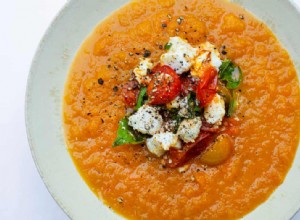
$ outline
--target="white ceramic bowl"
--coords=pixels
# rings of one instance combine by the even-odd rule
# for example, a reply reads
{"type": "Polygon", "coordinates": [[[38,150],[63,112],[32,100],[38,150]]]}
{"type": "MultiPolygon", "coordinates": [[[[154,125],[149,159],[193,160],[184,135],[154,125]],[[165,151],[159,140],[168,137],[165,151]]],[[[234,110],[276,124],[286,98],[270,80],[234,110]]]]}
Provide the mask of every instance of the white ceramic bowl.
{"type": "MultiPolygon", "coordinates": [[[[102,204],[90,190],[78,173],[65,146],[62,124],[62,100],[65,80],[76,52],[89,34],[99,22],[113,11],[125,4],[129,0],[71,0],[61,11],[51,25],[40,44],[39,48],[33,61],[28,81],[26,101],[26,121],[28,138],[36,165],[45,184],[54,198],[71,219],[122,219],[117,214],[102,204]]],[[[300,13],[289,1],[279,0],[234,0],[265,22],[275,33],[284,46],[289,52],[297,68],[298,76],[300,72],[300,13]]],[[[290,219],[300,207],[300,151],[298,151],[293,165],[284,182],[272,195],[267,201],[245,217],[245,219],[254,219],[275,220],[290,219]]]]}

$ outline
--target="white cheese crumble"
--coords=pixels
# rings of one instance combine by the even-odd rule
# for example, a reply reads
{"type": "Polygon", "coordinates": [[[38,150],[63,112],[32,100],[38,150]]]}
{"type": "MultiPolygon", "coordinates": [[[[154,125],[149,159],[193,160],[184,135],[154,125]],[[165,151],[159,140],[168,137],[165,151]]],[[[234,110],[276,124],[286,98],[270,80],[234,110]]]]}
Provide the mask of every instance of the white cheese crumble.
{"type": "Polygon", "coordinates": [[[216,46],[207,41],[206,42],[201,44],[200,47],[200,51],[205,51],[214,52],[219,58],[220,56],[220,54],[216,46]]]}
{"type": "Polygon", "coordinates": [[[161,130],[161,132],[172,131],[176,128],[177,124],[176,120],[169,120],[165,122],[161,130]]]}
{"type": "Polygon", "coordinates": [[[171,43],[171,47],[167,53],[163,54],[162,55],[160,59],[161,64],[163,65],[167,65],[173,68],[177,74],[181,74],[188,71],[191,67],[194,59],[197,54],[198,50],[198,48],[193,48],[188,42],[184,40],[179,37],[171,37],[169,43],[170,45],[171,43]]]}
{"type": "Polygon", "coordinates": [[[148,77],[148,71],[152,69],[153,68],[153,64],[149,58],[145,58],[147,59],[140,59],[140,63],[139,64],[133,71],[138,82],[141,84],[145,82],[149,81],[150,77],[148,77]]]}
{"type": "Polygon", "coordinates": [[[161,157],[165,152],[165,151],[162,147],[161,145],[158,145],[154,143],[153,138],[153,137],[146,140],[146,145],[149,151],[150,152],[158,157],[161,157]]]}
{"type": "Polygon", "coordinates": [[[136,130],[144,134],[148,134],[153,135],[158,132],[161,128],[163,121],[162,116],[161,116],[156,108],[146,105],[144,105],[134,114],[128,118],[128,124],[136,130]]]}
{"type": "Polygon", "coordinates": [[[184,173],[189,169],[189,165],[185,165],[183,166],[178,168],[179,173],[184,173]]]}
{"type": "Polygon", "coordinates": [[[147,147],[149,151],[159,157],[161,156],[172,147],[177,149],[181,149],[181,143],[179,140],[177,135],[170,132],[163,132],[165,133],[160,133],[153,135],[153,137],[147,139],[146,142],[147,147]]]}
{"type": "Polygon", "coordinates": [[[202,77],[204,73],[203,70],[203,64],[207,64],[213,67],[218,71],[219,71],[219,69],[222,64],[222,62],[220,58],[220,54],[215,46],[209,43],[210,42],[206,42],[200,45],[200,50],[199,55],[195,60],[191,70],[191,75],[195,77],[202,77]]]}
{"type": "Polygon", "coordinates": [[[178,135],[185,143],[194,142],[195,140],[199,135],[202,124],[201,118],[199,117],[195,117],[197,118],[190,119],[186,119],[182,121],[178,129],[177,133],[178,135]]]}
{"type": "Polygon", "coordinates": [[[204,117],[209,124],[220,125],[222,124],[223,117],[225,116],[225,104],[224,100],[220,95],[216,94],[212,101],[204,108],[204,117]]]}
{"type": "Polygon", "coordinates": [[[189,117],[189,113],[188,108],[189,108],[188,103],[188,98],[186,97],[182,98],[179,96],[177,96],[174,100],[167,104],[167,108],[170,109],[174,108],[177,109],[181,109],[178,111],[178,115],[182,116],[180,117],[185,117],[185,118],[189,117]]]}

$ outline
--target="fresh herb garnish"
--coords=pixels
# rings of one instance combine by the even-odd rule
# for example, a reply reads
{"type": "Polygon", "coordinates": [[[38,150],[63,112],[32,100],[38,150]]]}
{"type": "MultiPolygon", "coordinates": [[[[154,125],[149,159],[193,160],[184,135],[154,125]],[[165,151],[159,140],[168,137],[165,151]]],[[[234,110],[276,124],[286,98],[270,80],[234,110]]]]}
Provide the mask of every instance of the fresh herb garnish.
{"type": "Polygon", "coordinates": [[[176,121],[176,125],[174,129],[173,133],[176,133],[177,132],[179,127],[181,123],[184,119],[184,118],[180,116],[177,114],[173,116],[175,117],[171,118],[176,121]]]}
{"type": "Polygon", "coordinates": [[[242,80],[242,73],[241,69],[232,62],[229,60],[227,59],[223,61],[219,71],[219,78],[226,83],[226,87],[229,89],[236,89],[240,84],[242,80]]]}
{"type": "Polygon", "coordinates": [[[199,107],[196,102],[196,94],[194,92],[190,92],[192,93],[189,93],[187,97],[188,101],[188,108],[190,116],[190,118],[194,118],[199,115],[199,112],[200,114],[202,108],[199,107]]]}
{"type": "Polygon", "coordinates": [[[147,93],[147,89],[146,87],[142,87],[139,93],[137,103],[134,109],[137,110],[142,106],[145,99],[147,93]]]}
{"type": "Polygon", "coordinates": [[[195,105],[194,110],[196,113],[200,113],[202,109],[201,107],[197,106],[196,107],[195,105]]]}
{"type": "Polygon", "coordinates": [[[128,124],[128,120],[126,117],[119,121],[119,126],[117,132],[117,137],[114,142],[112,148],[119,146],[126,144],[140,144],[144,142],[144,138],[143,135],[133,130],[128,124]]]}
{"type": "Polygon", "coordinates": [[[237,91],[233,91],[232,93],[232,97],[229,103],[228,104],[227,115],[226,113],[227,117],[231,117],[236,110],[236,109],[238,105],[238,96],[236,92],[237,91]]]}
{"type": "Polygon", "coordinates": [[[165,44],[164,48],[165,50],[169,50],[172,46],[172,43],[168,43],[166,44],[165,44]]]}

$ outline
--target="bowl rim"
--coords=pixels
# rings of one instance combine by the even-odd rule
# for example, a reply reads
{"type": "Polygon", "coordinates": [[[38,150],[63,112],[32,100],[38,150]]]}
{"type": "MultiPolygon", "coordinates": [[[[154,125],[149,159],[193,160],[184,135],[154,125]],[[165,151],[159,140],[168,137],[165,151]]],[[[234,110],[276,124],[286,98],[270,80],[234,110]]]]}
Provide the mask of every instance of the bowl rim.
{"type": "Polygon", "coordinates": [[[67,0],[67,1],[57,12],[47,28],[43,34],[42,38],[40,40],[36,49],[35,50],[34,55],[32,59],[26,84],[25,101],[25,106],[24,104],[25,112],[24,110],[25,118],[25,123],[27,138],[29,145],[30,151],[35,165],[39,175],[42,180],[42,181],[48,192],[54,200],[56,203],[63,211],[67,216],[68,218],[72,219],[72,216],[64,205],[55,194],[51,189],[50,185],[49,185],[45,179],[42,169],[41,169],[34,149],[35,147],[29,125],[29,101],[31,94],[32,80],[34,73],[33,68],[39,57],[42,52],[42,49],[44,45],[47,38],[56,24],[62,18],[64,13],[71,5],[73,1],[74,0],[67,0]]]}

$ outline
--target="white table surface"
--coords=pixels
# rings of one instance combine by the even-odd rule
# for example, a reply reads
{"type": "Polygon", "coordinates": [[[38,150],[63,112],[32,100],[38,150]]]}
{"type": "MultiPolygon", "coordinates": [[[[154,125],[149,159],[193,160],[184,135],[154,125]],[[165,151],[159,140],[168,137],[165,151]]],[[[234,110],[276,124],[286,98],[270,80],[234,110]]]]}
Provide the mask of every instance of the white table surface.
{"type": "MultiPolygon", "coordinates": [[[[0,61],[1,65],[0,70],[0,147],[0,220],[67,220],[68,218],[56,203],[48,192],[39,175],[32,159],[27,140],[25,128],[24,109],[24,103],[27,77],[32,58],[40,40],[50,23],[61,7],[65,4],[67,0],[1,0],[0,13],[0,61]]],[[[300,213],[293,219],[300,220],[300,213]]],[[[300,0],[294,0],[300,6],[300,0]]]]}

